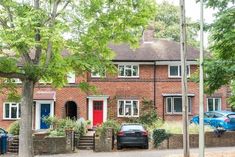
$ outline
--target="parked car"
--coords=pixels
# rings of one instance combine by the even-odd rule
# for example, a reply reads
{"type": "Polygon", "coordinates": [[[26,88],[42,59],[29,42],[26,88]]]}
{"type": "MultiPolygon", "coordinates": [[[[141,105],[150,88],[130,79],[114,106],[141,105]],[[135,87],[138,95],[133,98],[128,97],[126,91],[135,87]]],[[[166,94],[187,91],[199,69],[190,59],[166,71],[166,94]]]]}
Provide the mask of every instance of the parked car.
{"type": "Polygon", "coordinates": [[[121,127],[120,131],[117,134],[117,149],[121,149],[126,146],[141,146],[143,148],[148,149],[149,146],[148,141],[148,133],[141,124],[123,124],[121,127]]]}
{"type": "MultiPolygon", "coordinates": [[[[210,125],[212,127],[217,129],[230,130],[235,130],[235,112],[227,111],[209,111],[204,113],[204,124],[210,125]]],[[[190,122],[192,123],[199,124],[199,116],[197,115],[193,117],[190,122]]]]}

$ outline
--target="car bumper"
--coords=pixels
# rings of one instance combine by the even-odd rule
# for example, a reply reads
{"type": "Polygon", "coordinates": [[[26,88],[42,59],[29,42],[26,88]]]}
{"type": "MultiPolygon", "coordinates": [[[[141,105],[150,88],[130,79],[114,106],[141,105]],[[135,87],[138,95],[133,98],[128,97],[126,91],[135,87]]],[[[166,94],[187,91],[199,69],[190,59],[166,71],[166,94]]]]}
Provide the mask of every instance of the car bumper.
{"type": "Polygon", "coordinates": [[[117,139],[117,143],[118,145],[127,146],[140,146],[147,145],[148,143],[148,137],[118,137],[117,139]]]}

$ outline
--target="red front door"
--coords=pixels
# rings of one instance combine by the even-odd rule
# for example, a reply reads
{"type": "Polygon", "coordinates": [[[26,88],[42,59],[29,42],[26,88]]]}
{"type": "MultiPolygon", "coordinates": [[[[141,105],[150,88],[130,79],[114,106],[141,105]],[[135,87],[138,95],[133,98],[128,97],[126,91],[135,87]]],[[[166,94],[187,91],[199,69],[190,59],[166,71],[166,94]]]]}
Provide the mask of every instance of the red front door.
{"type": "Polygon", "coordinates": [[[93,101],[93,125],[95,126],[99,124],[102,124],[103,120],[103,101],[93,101]]]}

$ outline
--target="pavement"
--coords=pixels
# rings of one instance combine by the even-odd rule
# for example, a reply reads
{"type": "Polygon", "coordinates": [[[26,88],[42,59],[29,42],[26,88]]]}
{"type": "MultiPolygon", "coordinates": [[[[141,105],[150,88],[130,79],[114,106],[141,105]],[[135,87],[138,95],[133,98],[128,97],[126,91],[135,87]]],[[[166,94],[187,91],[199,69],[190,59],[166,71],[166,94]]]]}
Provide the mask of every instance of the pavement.
{"type": "MultiPolygon", "coordinates": [[[[126,148],[128,149],[117,150],[119,151],[115,150],[112,152],[94,152],[90,150],[79,150],[74,153],[68,154],[64,154],[46,155],[39,155],[35,157],[183,157],[183,150],[181,149],[161,150],[152,149],[148,150],[143,149],[131,148],[126,148]]],[[[206,148],[205,151],[205,157],[235,157],[235,147],[216,147],[212,148],[206,148]]],[[[190,157],[198,157],[198,152],[200,151],[197,149],[190,149],[190,157]]],[[[6,154],[8,155],[3,155],[3,157],[17,157],[16,155],[12,154],[6,154]]]]}

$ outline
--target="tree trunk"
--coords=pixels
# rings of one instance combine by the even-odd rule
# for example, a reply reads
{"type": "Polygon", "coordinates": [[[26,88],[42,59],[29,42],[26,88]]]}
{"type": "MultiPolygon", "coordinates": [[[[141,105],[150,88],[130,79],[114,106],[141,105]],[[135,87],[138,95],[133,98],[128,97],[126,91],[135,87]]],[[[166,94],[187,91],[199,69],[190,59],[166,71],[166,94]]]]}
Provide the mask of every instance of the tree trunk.
{"type": "Polygon", "coordinates": [[[34,156],[33,152],[33,148],[32,129],[32,112],[33,100],[34,86],[34,82],[31,80],[26,79],[26,80],[23,81],[22,91],[21,110],[20,128],[19,145],[19,157],[32,157],[34,156]]]}

